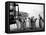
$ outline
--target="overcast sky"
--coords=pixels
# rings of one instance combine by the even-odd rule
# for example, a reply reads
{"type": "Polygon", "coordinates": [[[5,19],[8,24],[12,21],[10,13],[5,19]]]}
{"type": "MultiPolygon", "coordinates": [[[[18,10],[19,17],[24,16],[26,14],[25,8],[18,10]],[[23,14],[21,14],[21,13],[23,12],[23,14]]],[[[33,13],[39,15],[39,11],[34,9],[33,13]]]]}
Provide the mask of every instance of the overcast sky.
{"type": "Polygon", "coordinates": [[[22,12],[27,12],[29,15],[29,17],[35,16],[37,18],[39,14],[43,17],[43,5],[39,5],[33,4],[20,4],[19,2],[19,11],[22,12]]]}

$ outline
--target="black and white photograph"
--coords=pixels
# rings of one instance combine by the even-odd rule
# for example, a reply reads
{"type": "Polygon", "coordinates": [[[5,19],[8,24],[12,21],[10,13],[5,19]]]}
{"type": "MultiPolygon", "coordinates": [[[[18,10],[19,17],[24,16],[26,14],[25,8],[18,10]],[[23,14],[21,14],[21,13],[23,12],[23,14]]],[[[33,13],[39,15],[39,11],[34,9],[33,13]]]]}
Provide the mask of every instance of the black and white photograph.
{"type": "Polygon", "coordinates": [[[7,1],[9,2],[5,2],[5,32],[8,33],[15,33],[28,32],[36,32],[45,31],[45,9],[44,11],[45,7],[45,4],[43,3],[39,3],[27,2],[11,2],[7,1]]]}

